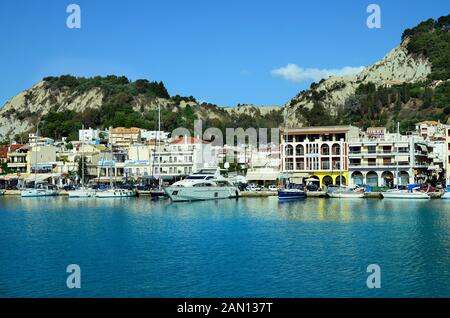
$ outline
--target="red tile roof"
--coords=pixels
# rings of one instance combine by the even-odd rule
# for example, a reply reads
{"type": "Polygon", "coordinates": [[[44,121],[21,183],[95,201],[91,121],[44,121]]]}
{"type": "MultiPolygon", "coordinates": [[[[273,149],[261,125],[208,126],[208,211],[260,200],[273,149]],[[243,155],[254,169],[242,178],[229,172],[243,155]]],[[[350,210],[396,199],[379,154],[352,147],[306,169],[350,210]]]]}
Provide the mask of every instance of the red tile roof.
{"type": "Polygon", "coordinates": [[[21,147],[25,146],[25,144],[13,144],[9,146],[9,152],[13,152],[20,148],[23,148],[21,147]]]}
{"type": "Polygon", "coordinates": [[[7,158],[7,155],[9,146],[5,145],[1,146],[0,147],[0,158],[7,158]]]}
{"type": "Polygon", "coordinates": [[[170,142],[170,144],[188,144],[205,143],[209,143],[209,142],[204,140],[192,137],[180,137],[170,142]]]}

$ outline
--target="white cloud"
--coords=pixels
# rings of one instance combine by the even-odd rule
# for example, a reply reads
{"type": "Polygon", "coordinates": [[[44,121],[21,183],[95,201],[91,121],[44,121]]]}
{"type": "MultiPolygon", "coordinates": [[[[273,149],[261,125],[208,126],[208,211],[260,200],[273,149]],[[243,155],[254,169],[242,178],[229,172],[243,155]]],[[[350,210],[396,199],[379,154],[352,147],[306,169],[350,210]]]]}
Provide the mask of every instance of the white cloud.
{"type": "Polygon", "coordinates": [[[346,66],[342,68],[338,69],[332,69],[302,68],[294,64],[287,64],[289,65],[272,70],[271,74],[276,77],[280,77],[287,80],[295,82],[314,81],[319,81],[324,78],[327,78],[331,76],[344,76],[354,74],[360,72],[365,68],[363,66],[357,67],[346,66]]]}

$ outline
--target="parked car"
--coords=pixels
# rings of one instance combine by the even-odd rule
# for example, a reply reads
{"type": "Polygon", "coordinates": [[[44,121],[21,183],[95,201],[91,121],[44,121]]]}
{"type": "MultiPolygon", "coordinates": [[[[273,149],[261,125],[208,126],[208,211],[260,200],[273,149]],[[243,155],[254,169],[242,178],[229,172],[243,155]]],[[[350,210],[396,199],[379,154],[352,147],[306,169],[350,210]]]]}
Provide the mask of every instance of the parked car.
{"type": "Polygon", "coordinates": [[[268,190],[271,192],[277,192],[278,190],[277,186],[275,185],[269,185],[268,190]]]}
{"type": "Polygon", "coordinates": [[[261,191],[261,188],[254,184],[250,184],[246,189],[246,190],[251,192],[256,191],[261,191]]]}
{"type": "Polygon", "coordinates": [[[316,192],[321,190],[318,186],[313,184],[310,184],[306,186],[306,190],[312,192],[316,192]]]}
{"type": "Polygon", "coordinates": [[[74,185],[65,185],[64,187],[63,185],[63,190],[68,191],[72,191],[76,189],[74,185]]]}

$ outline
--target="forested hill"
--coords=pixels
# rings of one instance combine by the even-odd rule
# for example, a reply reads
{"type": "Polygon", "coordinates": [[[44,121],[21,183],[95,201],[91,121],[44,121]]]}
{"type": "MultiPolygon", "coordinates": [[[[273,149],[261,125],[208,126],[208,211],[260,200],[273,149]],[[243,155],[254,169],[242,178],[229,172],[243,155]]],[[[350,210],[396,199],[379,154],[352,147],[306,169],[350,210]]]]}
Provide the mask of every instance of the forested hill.
{"type": "Polygon", "coordinates": [[[153,129],[157,127],[157,105],[162,105],[162,128],[168,132],[177,127],[193,128],[194,119],[202,119],[204,128],[217,127],[223,130],[227,127],[264,127],[268,128],[284,126],[283,113],[288,110],[288,126],[351,124],[364,128],[371,126],[384,126],[389,127],[399,120],[402,129],[413,129],[416,122],[424,120],[437,120],[450,123],[450,14],[436,20],[430,19],[404,31],[400,39],[401,43],[378,62],[367,67],[357,74],[344,77],[331,77],[312,84],[309,90],[302,91],[283,107],[261,107],[250,105],[223,108],[209,103],[200,103],[193,97],[171,96],[162,82],[150,81],[143,79],[132,81],[123,76],[114,76],[85,78],[68,75],[45,78],[30,89],[15,96],[0,109],[0,142],[13,139],[26,140],[27,133],[35,130],[38,124],[42,134],[58,139],[63,136],[73,139],[77,139],[77,131],[81,126],[102,128],[123,126],[153,129]]]}
{"type": "Polygon", "coordinates": [[[0,110],[0,140],[9,139],[24,140],[29,132],[35,130],[38,123],[41,134],[55,138],[59,138],[65,136],[72,140],[77,138],[77,132],[82,126],[103,128],[114,127],[136,127],[155,130],[157,126],[157,106],[161,105],[162,129],[170,131],[178,127],[193,129],[194,119],[203,119],[203,127],[217,127],[221,129],[228,127],[278,127],[282,122],[282,107],[267,107],[243,106],[232,108],[223,108],[207,103],[199,103],[194,97],[170,96],[167,90],[162,82],[153,82],[143,79],[132,81],[123,76],[114,76],[87,78],[66,75],[58,77],[47,77],[30,89],[14,97],[0,110]]]}
{"type": "Polygon", "coordinates": [[[424,120],[433,120],[450,123],[450,15],[446,15],[436,20],[430,19],[419,24],[415,27],[405,30],[401,38],[401,44],[390,52],[380,61],[366,68],[359,73],[351,76],[341,77],[332,77],[313,84],[309,90],[301,92],[290,101],[286,106],[296,116],[291,116],[291,125],[353,124],[361,127],[376,126],[390,126],[399,120],[402,129],[413,129],[415,123],[424,120]]]}

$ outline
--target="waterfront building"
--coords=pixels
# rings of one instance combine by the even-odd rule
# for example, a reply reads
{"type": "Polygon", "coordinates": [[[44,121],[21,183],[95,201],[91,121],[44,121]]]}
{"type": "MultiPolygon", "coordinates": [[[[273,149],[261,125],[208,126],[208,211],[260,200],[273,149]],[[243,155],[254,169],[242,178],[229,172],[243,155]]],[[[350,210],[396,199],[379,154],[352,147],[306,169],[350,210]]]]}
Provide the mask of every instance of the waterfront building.
{"type": "Polygon", "coordinates": [[[196,138],[184,136],[175,139],[164,145],[154,153],[153,170],[153,175],[157,178],[161,178],[164,180],[176,180],[195,172],[203,168],[214,168],[218,166],[218,162],[216,157],[214,157],[210,142],[196,138]]]}
{"type": "Polygon", "coordinates": [[[169,139],[169,134],[168,132],[160,131],[150,131],[143,129],[141,131],[141,137],[142,141],[149,141],[153,140],[166,141],[169,139]]]}
{"type": "Polygon", "coordinates": [[[22,144],[13,144],[9,146],[7,154],[7,164],[8,170],[12,173],[18,174],[27,172],[27,153],[30,148],[26,145],[22,144]]]}
{"type": "Polygon", "coordinates": [[[287,176],[291,182],[300,183],[305,183],[305,179],[312,180],[316,179],[315,183],[321,187],[333,184],[347,184],[348,176],[348,163],[347,142],[350,138],[357,138],[360,133],[359,128],[350,125],[348,126],[334,126],[308,127],[292,129],[283,132],[281,145],[282,169],[283,175],[287,176]]]}
{"type": "MultiPolygon", "coordinates": [[[[0,164],[8,163],[7,162],[8,157],[7,156],[10,145],[0,145],[0,164]]],[[[1,174],[3,172],[1,171],[0,171],[1,174]]],[[[1,166],[0,168],[1,170],[1,166]]]]}
{"type": "Polygon", "coordinates": [[[152,174],[152,163],[153,153],[155,150],[154,146],[149,145],[145,144],[146,145],[138,144],[134,144],[129,147],[128,152],[128,158],[125,162],[125,174],[131,178],[138,179],[151,178],[152,174]]]}
{"type": "Polygon", "coordinates": [[[355,138],[351,138],[348,143],[349,151],[349,169],[350,185],[367,185],[373,187],[380,187],[382,186],[393,187],[397,185],[407,185],[411,183],[422,183],[430,178],[430,167],[433,161],[432,156],[430,156],[432,149],[424,138],[416,135],[401,135],[397,133],[384,133],[376,135],[372,132],[381,128],[369,128],[365,135],[355,138]]]}
{"type": "MultiPolygon", "coordinates": [[[[61,186],[75,182],[79,182],[78,169],[79,171],[79,162],[84,155],[85,173],[85,182],[87,182],[98,175],[97,166],[99,161],[104,158],[107,147],[104,145],[99,145],[83,144],[80,142],[73,142],[74,146],[73,149],[67,150],[61,150],[57,152],[57,160],[56,165],[53,169],[53,172],[61,176],[59,181],[61,186]]],[[[109,151],[106,155],[110,156],[109,151]]]]}
{"type": "Polygon", "coordinates": [[[79,132],[79,141],[89,142],[98,141],[109,138],[109,132],[107,131],[97,129],[89,128],[87,129],[80,129],[79,132]]]}
{"type": "Polygon", "coordinates": [[[247,173],[246,177],[248,182],[256,183],[256,184],[265,186],[270,185],[276,185],[278,182],[280,172],[281,162],[280,147],[274,144],[270,144],[266,145],[261,145],[257,148],[253,146],[249,155],[250,159],[249,158],[247,173]]]}
{"type": "Polygon", "coordinates": [[[42,137],[37,135],[33,133],[30,133],[28,136],[28,145],[32,147],[34,146],[38,146],[53,145],[54,143],[54,139],[46,137],[42,137]]]}
{"type": "Polygon", "coordinates": [[[131,128],[118,127],[110,129],[110,144],[116,147],[127,148],[131,145],[137,143],[141,143],[141,129],[133,127],[131,128]]]}
{"type": "Polygon", "coordinates": [[[447,185],[450,185],[450,126],[446,124],[445,129],[445,161],[444,159],[445,165],[445,170],[446,174],[445,176],[447,185]]]}
{"type": "Polygon", "coordinates": [[[416,124],[416,132],[425,139],[427,139],[430,137],[434,137],[439,134],[442,134],[442,131],[443,125],[436,121],[424,121],[416,124]]]}

